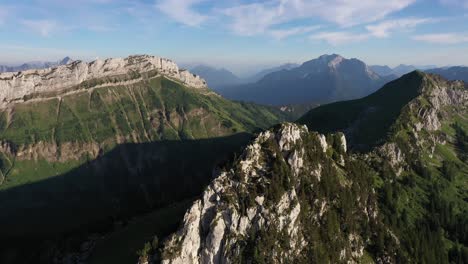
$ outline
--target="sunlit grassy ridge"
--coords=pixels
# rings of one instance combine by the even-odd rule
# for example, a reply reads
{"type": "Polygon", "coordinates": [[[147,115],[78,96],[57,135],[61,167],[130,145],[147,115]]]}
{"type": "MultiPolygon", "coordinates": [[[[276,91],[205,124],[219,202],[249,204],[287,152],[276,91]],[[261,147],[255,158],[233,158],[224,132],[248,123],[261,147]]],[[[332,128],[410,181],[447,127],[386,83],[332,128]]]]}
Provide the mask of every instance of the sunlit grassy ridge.
{"type": "Polygon", "coordinates": [[[364,158],[370,162],[377,172],[375,179],[375,186],[379,193],[380,208],[384,221],[400,240],[399,262],[412,261],[424,263],[461,263],[468,260],[468,228],[468,158],[468,113],[466,105],[447,105],[437,110],[436,116],[424,117],[423,113],[427,113],[435,108],[429,98],[435,95],[431,92],[437,88],[466,90],[466,85],[460,84],[451,85],[438,77],[418,72],[413,72],[391,82],[375,93],[361,99],[326,105],[312,110],[298,121],[308,125],[309,129],[324,132],[342,131],[346,132],[351,145],[356,150],[365,151],[384,144],[395,144],[402,159],[402,169],[398,172],[394,170],[390,158],[372,160],[375,153],[367,153],[364,158]],[[437,118],[441,123],[441,128],[435,130],[425,129],[417,130],[415,125],[429,122],[428,118],[437,118]]]}
{"type": "Polygon", "coordinates": [[[85,85],[84,89],[63,95],[43,96],[36,95],[24,103],[19,103],[0,112],[0,139],[3,143],[0,159],[0,223],[2,227],[0,238],[10,240],[9,245],[0,256],[0,262],[9,263],[3,256],[15,256],[13,263],[19,259],[26,263],[35,259],[34,254],[49,250],[40,238],[56,239],[60,235],[78,229],[79,234],[86,234],[88,228],[99,231],[112,229],[113,221],[190,198],[198,194],[210,180],[213,168],[218,164],[227,160],[252,138],[250,134],[285,120],[286,116],[277,109],[252,104],[229,101],[207,89],[192,89],[164,77],[157,77],[126,85],[118,85],[115,81],[94,89],[96,84],[85,85]],[[36,242],[45,247],[36,247],[36,242]],[[31,236],[40,240],[29,240],[31,236]]]}

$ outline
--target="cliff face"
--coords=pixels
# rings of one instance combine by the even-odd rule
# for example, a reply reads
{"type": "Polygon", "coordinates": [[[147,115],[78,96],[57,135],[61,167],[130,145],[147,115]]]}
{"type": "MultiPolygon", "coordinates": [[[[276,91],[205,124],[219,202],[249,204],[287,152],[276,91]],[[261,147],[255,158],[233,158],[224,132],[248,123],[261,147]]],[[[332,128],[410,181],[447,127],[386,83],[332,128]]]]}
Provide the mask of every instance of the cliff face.
{"type": "MultiPolygon", "coordinates": [[[[187,86],[197,88],[206,88],[206,82],[201,78],[185,70],[181,70],[173,61],[166,59],[153,56],[142,55],[102,60],[97,60],[89,63],[78,61],[69,64],[47,69],[35,70],[29,70],[22,72],[10,72],[0,74],[0,107],[6,107],[9,103],[17,101],[25,101],[29,96],[47,93],[58,93],[73,89],[84,83],[105,78],[128,75],[124,80],[126,81],[138,79],[141,74],[151,73],[171,78],[187,86]]],[[[94,85],[89,85],[85,88],[92,88],[94,85]]],[[[99,85],[105,84],[101,81],[99,85]]]]}
{"type": "MultiPolygon", "coordinates": [[[[205,191],[201,199],[197,200],[186,214],[181,228],[166,243],[162,252],[162,263],[283,263],[319,261],[358,263],[366,257],[366,248],[372,243],[370,239],[378,232],[388,233],[379,224],[377,206],[374,192],[368,181],[358,170],[364,169],[363,165],[349,158],[346,153],[346,142],[343,134],[325,136],[308,131],[306,127],[292,124],[283,124],[279,128],[261,133],[232,166],[221,172],[205,191]],[[369,230],[364,230],[361,226],[368,226],[369,230]]],[[[377,254],[377,260],[385,261],[387,252],[382,251],[377,254]]]]}

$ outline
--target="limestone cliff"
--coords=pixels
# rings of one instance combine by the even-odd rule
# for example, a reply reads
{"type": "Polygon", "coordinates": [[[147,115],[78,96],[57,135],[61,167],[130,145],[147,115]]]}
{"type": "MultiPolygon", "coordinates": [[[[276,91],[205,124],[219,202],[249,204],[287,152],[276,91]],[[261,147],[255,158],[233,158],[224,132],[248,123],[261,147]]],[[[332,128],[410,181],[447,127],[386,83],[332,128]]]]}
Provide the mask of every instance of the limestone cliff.
{"type": "Polygon", "coordinates": [[[146,55],[138,55],[125,58],[117,58],[102,60],[98,60],[88,63],[80,61],[76,61],[69,64],[47,69],[33,70],[29,70],[21,72],[0,73],[0,107],[4,107],[13,102],[26,100],[33,96],[45,93],[49,94],[62,92],[72,90],[85,83],[87,84],[86,88],[91,88],[106,83],[95,81],[105,78],[129,75],[127,78],[119,79],[107,79],[108,82],[119,80],[127,81],[136,79],[143,74],[148,73],[165,76],[181,82],[187,86],[197,88],[206,88],[206,82],[200,77],[181,69],[172,60],[146,55]]]}
{"type": "MultiPolygon", "coordinates": [[[[307,127],[290,124],[284,124],[278,128],[261,133],[232,166],[220,173],[186,214],[182,226],[177,233],[168,239],[160,256],[155,256],[152,260],[162,257],[162,263],[260,263],[292,263],[296,261],[307,263],[311,261],[360,263],[365,254],[365,249],[372,243],[370,239],[378,232],[388,232],[379,228],[378,212],[373,190],[357,170],[361,166],[346,155],[346,142],[343,134],[325,136],[312,132],[308,132],[307,127]],[[361,225],[368,225],[370,230],[364,231],[361,225]]],[[[385,252],[381,252],[375,257],[381,262],[386,262],[385,252]]]]}

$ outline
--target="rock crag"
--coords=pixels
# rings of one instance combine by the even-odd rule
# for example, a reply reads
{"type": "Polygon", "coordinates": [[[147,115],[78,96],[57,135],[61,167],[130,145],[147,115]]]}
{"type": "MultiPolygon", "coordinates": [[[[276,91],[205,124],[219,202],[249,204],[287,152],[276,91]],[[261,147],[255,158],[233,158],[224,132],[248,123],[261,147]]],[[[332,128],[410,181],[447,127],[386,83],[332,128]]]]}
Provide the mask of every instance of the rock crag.
{"type": "Polygon", "coordinates": [[[6,107],[9,103],[16,102],[26,101],[40,94],[55,94],[79,88],[81,84],[88,89],[96,86],[123,80],[126,81],[139,78],[143,75],[158,76],[162,75],[173,79],[182,83],[187,86],[195,88],[206,88],[206,82],[200,77],[178,67],[176,63],[168,59],[146,55],[137,55],[124,58],[115,58],[103,60],[98,60],[88,63],[80,61],[76,61],[69,64],[47,69],[33,70],[29,70],[21,72],[9,72],[0,74],[0,108],[6,107]],[[120,77],[118,79],[110,77],[120,77]]]}
{"type": "Polygon", "coordinates": [[[342,132],[326,137],[314,132],[308,132],[307,127],[293,124],[284,124],[278,128],[263,132],[246,148],[244,153],[231,169],[221,172],[205,191],[201,199],[197,200],[185,215],[182,227],[167,240],[162,252],[162,263],[257,263],[260,259],[268,263],[309,263],[315,259],[324,261],[328,258],[332,262],[359,263],[364,254],[366,243],[370,238],[358,228],[351,228],[342,229],[335,215],[338,203],[349,202],[347,210],[367,224],[378,227],[377,212],[373,190],[347,172],[353,162],[348,160],[346,153],[346,141],[342,132]],[[361,195],[354,201],[342,201],[344,194],[357,185],[361,186],[361,195]],[[329,243],[333,249],[323,255],[317,255],[318,249],[322,243],[329,243]],[[320,229],[334,230],[329,235],[319,234],[320,229]],[[332,181],[335,191],[325,190],[332,181]],[[340,180],[338,175],[343,175],[344,179],[340,180]]]}

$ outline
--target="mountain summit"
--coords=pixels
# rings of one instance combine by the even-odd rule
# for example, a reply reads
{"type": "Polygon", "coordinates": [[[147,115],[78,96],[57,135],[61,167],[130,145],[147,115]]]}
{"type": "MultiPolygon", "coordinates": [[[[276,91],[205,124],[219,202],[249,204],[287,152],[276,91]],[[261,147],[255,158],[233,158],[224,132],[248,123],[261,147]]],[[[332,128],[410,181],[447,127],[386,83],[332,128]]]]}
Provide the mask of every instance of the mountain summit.
{"type": "MultiPolygon", "coordinates": [[[[105,85],[126,84],[141,82],[143,74],[147,78],[153,78],[157,76],[163,76],[171,78],[188,86],[198,88],[206,88],[206,82],[200,77],[178,67],[173,61],[166,59],[153,56],[143,55],[138,55],[125,58],[115,58],[103,60],[98,60],[88,63],[80,61],[76,61],[70,64],[58,66],[59,67],[36,70],[29,70],[21,72],[0,73],[0,107],[4,107],[8,104],[26,100],[36,97],[46,97],[55,96],[56,93],[69,93],[105,85]]],[[[70,61],[66,57],[63,61],[70,61]]]]}
{"type": "Polygon", "coordinates": [[[357,59],[348,59],[336,54],[330,55],[323,55],[316,59],[305,62],[300,66],[292,69],[279,71],[268,74],[256,83],[252,84],[237,86],[225,91],[224,95],[230,98],[268,104],[278,105],[310,103],[324,103],[341,100],[358,98],[369,94],[376,90],[387,81],[373,72],[365,63],[357,59]]]}

